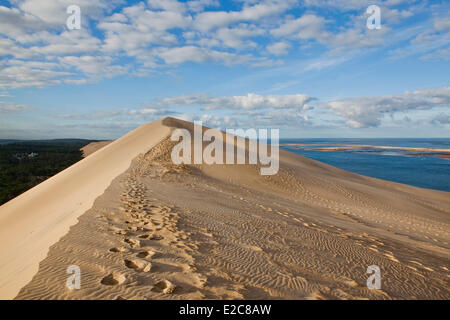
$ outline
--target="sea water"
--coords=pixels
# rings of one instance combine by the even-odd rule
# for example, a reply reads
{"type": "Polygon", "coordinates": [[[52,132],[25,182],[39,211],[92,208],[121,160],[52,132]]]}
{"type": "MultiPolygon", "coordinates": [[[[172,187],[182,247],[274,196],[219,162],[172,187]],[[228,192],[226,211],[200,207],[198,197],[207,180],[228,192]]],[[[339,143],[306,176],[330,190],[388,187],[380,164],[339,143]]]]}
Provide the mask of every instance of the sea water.
{"type": "MultiPolygon", "coordinates": [[[[288,146],[281,147],[301,155],[352,172],[372,177],[407,184],[419,187],[446,191],[450,192],[450,160],[431,155],[409,155],[410,151],[404,150],[368,149],[364,148],[348,149],[344,151],[322,151],[297,149],[288,146]]],[[[331,147],[336,144],[408,147],[415,147],[435,149],[450,149],[450,139],[341,139],[332,138],[328,139],[281,139],[279,144],[309,144],[307,145],[300,148],[331,147]]]]}

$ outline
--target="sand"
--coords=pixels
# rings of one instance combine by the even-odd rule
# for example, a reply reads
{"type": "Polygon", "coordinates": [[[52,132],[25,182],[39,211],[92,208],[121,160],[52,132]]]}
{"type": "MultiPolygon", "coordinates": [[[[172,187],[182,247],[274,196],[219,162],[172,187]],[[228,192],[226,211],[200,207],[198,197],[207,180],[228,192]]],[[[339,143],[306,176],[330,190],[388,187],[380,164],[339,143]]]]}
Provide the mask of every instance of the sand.
{"type": "Polygon", "coordinates": [[[80,149],[84,158],[106,146],[112,142],[114,142],[110,140],[106,140],[104,141],[100,141],[92,142],[80,149]]]}
{"type": "Polygon", "coordinates": [[[303,144],[292,143],[288,144],[284,144],[282,145],[293,147],[298,147],[313,146],[322,145],[333,146],[335,147],[311,148],[303,148],[306,150],[332,151],[364,148],[369,149],[376,149],[397,150],[401,150],[419,152],[425,152],[446,153],[450,153],[450,149],[436,148],[409,147],[391,146],[366,145],[356,144],[303,144]]]}
{"type": "Polygon", "coordinates": [[[407,147],[387,146],[368,145],[346,144],[303,144],[292,143],[288,144],[282,144],[283,146],[287,146],[296,149],[300,149],[310,151],[337,152],[358,149],[387,150],[400,150],[405,151],[405,155],[419,157],[431,156],[438,157],[444,159],[450,159],[450,149],[434,148],[407,147]],[[323,145],[328,147],[315,147],[319,145],[323,145]]]}
{"type": "Polygon", "coordinates": [[[191,124],[166,117],[163,121],[146,125],[101,149],[68,169],[6,204],[0,208],[0,298],[33,299],[449,299],[450,263],[450,193],[428,190],[353,174],[280,149],[280,172],[273,176],[261,176],[256,165],[172,165],[170,153],[173,144],[168,137],[174,127],[192,128],[191,124]],[[366,269],[372,264],[381,268],[381,290],[368,290],[366,269]],[[81,289],[66,288],[67,269],[71,265],[78,265],[81,271],[81,289]]]}
{"type": "Polygon", "coordinates": [[[66,234],[70,226],[77,223],[77,218],[91,207],[95,199],[102,194],[114,178],[125,171],[130,165],[132,160],[140,154],[148,150],[169,134],[170,130],[158,122],[140,127],[88,157],[3,205],[0,208],[0,299],[7,299],[14,298],[22,287],[29,282],[38,270],[39,262],[46,257],[49,247],[66,234]]]}

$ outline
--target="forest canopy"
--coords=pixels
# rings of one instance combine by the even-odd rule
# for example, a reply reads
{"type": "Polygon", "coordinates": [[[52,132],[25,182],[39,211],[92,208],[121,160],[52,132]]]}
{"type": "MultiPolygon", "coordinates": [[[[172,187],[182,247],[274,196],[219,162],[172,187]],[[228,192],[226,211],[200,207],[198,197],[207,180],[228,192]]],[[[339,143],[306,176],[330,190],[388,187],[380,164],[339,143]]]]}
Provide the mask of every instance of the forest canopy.
{"type": "Polygon", "coordinates": [[[14,142],[4,140],[0,144],[0,205],[10,200],[45,180],[63,170],[82,159],[82,153],[80,149],[91,142],[91,140],[73,139],[61,139],[59,140],[27,141],[14,142]]]}

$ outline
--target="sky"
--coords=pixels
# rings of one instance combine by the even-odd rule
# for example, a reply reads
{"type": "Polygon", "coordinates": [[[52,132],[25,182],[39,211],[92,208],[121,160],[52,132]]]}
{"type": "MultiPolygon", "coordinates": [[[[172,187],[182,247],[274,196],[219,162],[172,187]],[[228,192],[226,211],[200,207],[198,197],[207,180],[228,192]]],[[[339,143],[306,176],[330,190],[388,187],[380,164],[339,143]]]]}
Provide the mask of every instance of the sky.
{"type": "Polygon", "coordinates": [[[66,138],[115,139],[144,123],[170,116],[190,121],[202,121],[204,125],[216,128],[279,128],[281,138],[344,137],[376,138],[391,137],[450,138],[450,1],[380,0],[273,0],[269,1],[237,0],[230,1],[202,0],[179,1],[173,0],[124,1],[118,0],[0,0],[0,138],[33,139],[66,138]],[[73,22],[74,12],[67,9],[73,4],[80,8],[80,28],[70,28],[66,21],[73,22]],[[372,4],[379,8],[380,28],[373,28],[375,12],[367,10],[372,4]]]}

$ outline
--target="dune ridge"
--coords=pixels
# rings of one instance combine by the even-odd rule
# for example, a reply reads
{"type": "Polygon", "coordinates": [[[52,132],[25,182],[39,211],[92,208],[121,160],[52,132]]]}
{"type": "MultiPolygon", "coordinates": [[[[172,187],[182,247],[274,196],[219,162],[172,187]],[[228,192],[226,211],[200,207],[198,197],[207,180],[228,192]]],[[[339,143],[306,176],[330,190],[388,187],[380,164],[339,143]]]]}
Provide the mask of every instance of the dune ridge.
{"type": "Polygon", "coordinates": [[[84,158],[97,151],[104,147],[113,142],[112,140],[105,140],[103,141],[98,141],[92,142],[80,149],[84,158]]]}
{"type": "MultiPolygon", "coordinates": [[[[258,165],[173,165],[169,155],[174,144],[169,138],[170,131],[179,128],[192,129],[194,124],[170,118],[161,121],[136,129],[144,136],[154,136],[151,144],[141,139],[132,163],[116,176],[94,203],[78,220],[62,238],[51,246],[46,257],[41,259],[39,269],[30,282],[24,280],[17,299],[450,299],[449,285],[450,229],[450,195],[446,192],[423,189],[353,174],[280,149],[280,172],[273,176],[261,176],[258,165]],[[369,290],[366,285],[366,267],[376,264],[382,269],[382,290],[369,290]],[[81,290],[69,290],[66,286],[66,267],[73,264],[79,266],[82,273],[81,290]]],[[[83,160],[91,160],[110,148],[119,154],[123,146],[115,148],[119,139],[83,160]]]]}
{"type": "Polygon", "coordinates": [[[95,199],[101,195],[115,177],[126,170],[130,165],[132,160],[140,154],[148,150],[166,136],[171,131],[159,121],[142,126],[103,148],[95,153],[1,206],[0,211],[0,299],[12,299],[25,284],[29,282],[38,269],[38,263],[45,258],[49,247],[53,244],[68,231],[70,226],[76,223],[79,216],[91,207],[95,199]]]}

